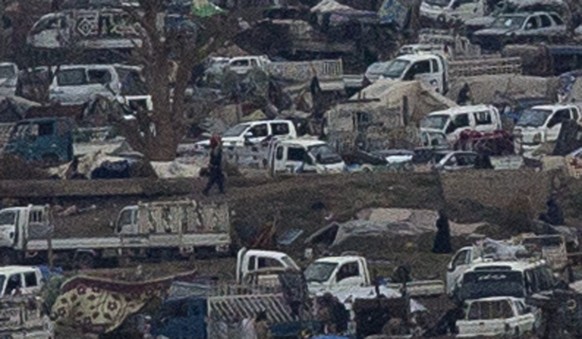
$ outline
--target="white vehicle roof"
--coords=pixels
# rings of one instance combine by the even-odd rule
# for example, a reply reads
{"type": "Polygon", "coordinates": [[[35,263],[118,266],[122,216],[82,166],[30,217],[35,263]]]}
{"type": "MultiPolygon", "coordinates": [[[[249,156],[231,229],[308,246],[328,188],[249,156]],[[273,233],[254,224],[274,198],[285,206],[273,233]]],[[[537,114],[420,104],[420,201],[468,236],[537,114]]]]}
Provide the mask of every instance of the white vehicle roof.
{"type": "Polygon", "coordinates": [[[417,52],[419,53],[412,54],[408,54],[402,55],[396,58],[396,60],[403,60],[412,62],[429,59],[430,58],[438,58],[438,55],[431,53],[417,52]]]}
{"type": "Polygon", "coordinates": [[[278,141],[279,146],[280,145],[286,145],[290,146],[295,145],[307,148],[308,147],[322,145],[326,145],[328,144],[324,141],[319,140],[315,139],[285,139],[278,141]]]}
{"type": "Polygon", "coordinates": [[[438,115],[453,115],[478,111],[490,110],[490,106],[482,104],[480,105],[475,105],[465,106],[453,107],[446,110],[437,111],[429,113],[429,115],[427,116],[438,115]]]}
{"type": "Polygon", "coordinates": [[[37,267],[29,266],[3,266],[5,267],[0,267],[0,274],[8,275],[16,273],[33,272],[37,272],[38,268],[37,267]]]}
{"type": "Polygon", "coordinates": [[[275,258],[280,259],[285,257],[290,258],[287,254],[281,252],[264,250],[249,250],[244,253],[245,257],[246,256],[252,255],[257,256],[271,257],[275,258]]]}
{"type": "Polygon", "coordinates": [[[111,68],[115,67],[116,68],[120,68],[133,69],[138,70],[142,68],[141,66],[135,66],[119,64],[73,64],[69,65],[61,65],[58,69],[63,70],[75,68],[111,68]]]}
{"type": "Polygon", "coordinates": [[[500,301],[504,300],[517,301],[522,301],[523,299],[507,296],[498,296],[494,297],[491,297],[476,299],[465,300],[465,303],[468,304],[479,302],[483,302],[500,301]]]}
{"type": "Polygon", "coordinates": [[[529,261],[527,260],[517,260],[515,261],[487,261],[474,264],[465,272],[482,271],[480,270],[486,271],[486,268],[490,267],[494,270],[501,266],[507,266],[510,270],[519,271],[523,271],[527,269],[538,267],[547,265],[544,260],[529,261]]]}
{"type": "Polygon", "coordinates": [[[327,257],[321,258],[316,260],[315,263],[336,263],[341,265],[342,264],[349,262],[358,261],[364,258],[360,256],[336,256],[334,257],[327,257]]]}
{"type": "MultiPolygon", "coordinates": [[[[255,120],[244,122],[242,122],[238,124],[237,125],[250,125],[252,126],[263,123],[293,123],[289,120],[283,119],[276,119],[272,120],[265,119],[261,120],[255,120]]],[[[235,126],[237,126],[236,125],[232,125],[235,126]]]]}

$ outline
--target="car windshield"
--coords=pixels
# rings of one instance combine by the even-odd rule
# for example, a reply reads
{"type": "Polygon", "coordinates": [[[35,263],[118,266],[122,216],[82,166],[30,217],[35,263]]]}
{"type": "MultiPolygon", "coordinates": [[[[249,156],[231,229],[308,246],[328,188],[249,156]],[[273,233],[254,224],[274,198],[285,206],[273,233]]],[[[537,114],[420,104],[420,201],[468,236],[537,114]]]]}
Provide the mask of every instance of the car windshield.
{"type": "Polygon", "coordinates": [[[523,23],[525,19],[525,17],[521,16],[501,16],[496,19],[491,26],[491,28],[506,29],[515,29],[520,28],[523,23]]]}
{"type": "Polygon", "coordinates": [[[448,6],[451,1],[449,0],[425,0],[424,2],[430,5],[435,6],[443,7],[448,6]]]}
{"type": "Polygon", "coordinates": [[[442,130],[444,129],[449,119],[449,115],[430,115],[421,120],[420,124],[421,128],[433,129],[442,130]]]}
{"type": "Polygon", "coordinates": [[[517,126],[528,127],[528,126],[533,127],[539,127],[543,125],[552,112],[551,110],[539,109],[526,109],[520,116],[520,117],[516,124],[517,126]]]}
{"type": "Polygon", "coordinates": [[[5,66],[0,66],[0,79],[6,79],[15,77],[16,75],[14,67],[10,65],[3,65],[5,66]]]}
{"type": "Polygon", "coordinates": [[[485,298],[499,296],[509,296],[519,298],[525,297],[523,280],[521,272],[515,271],[480,271],[478,272],[468,272],[464,274],[459,296],[464,300],[485,298]]]}
{"type": "Polygon", "coordinates": [[[305,273],[304,271],[305,278],[307,282],[315,282],[322,283],[328,281],[331,275],[337,266],[337,263],[321,262],[314,262],[306,268],[305,273]]]}
{"type": "Polygon", "coordinates": [[[366,74],[382,74],[387,69],[390,64],[390,62],[376,62],[369,66],[366,71],[366,74]]]}
{"type": "Polygon", "coordinates": [[[385,77],[389,78],[396,79],[400,78],[410,63],[410,61],[402,60],[394,60],[388,65],[383,74],[385,77]]]}
{"type": "Polygon", "coordinates": [[[327,145],[318,145],[316,146],[312,146],[308,148],[309,153],[313,155],[318,163],[323,165],[341,163],[342,159],[332,148],[327,145]]]}
{"type": "Polygon", "coordinates": [[[0,214],[0,225],[15,225],[16,221],[16,213],[12,211],[5,211],[1,213],[0,214]]]}
{"type": "Polygon", "coordinates": [[[223,135],[223,137],[236,137],[241,135],[250,125],[248,124],[239,124],[241,125],[236,125],[227,130],[223,135]]]}

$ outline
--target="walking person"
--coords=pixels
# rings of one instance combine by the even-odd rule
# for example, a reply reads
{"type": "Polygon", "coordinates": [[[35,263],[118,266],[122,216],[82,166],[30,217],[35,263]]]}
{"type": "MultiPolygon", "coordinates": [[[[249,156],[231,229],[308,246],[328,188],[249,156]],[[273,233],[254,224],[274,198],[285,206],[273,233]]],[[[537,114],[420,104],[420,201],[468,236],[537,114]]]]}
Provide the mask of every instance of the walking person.
{"type": "Polygon", "coordinates": [[[432,253],[451,253],[452,251],[451,245],[450,228],[449,221],[445,211],[440,209],[439,216],[436,222],[437,232],[434,241],[432,253]]]}
{"type": "Polygon", "coordinates": [[[224,177],[222,169],[222,151],[221,138],[217,135],[213,135],[210,140],[210,158],[208,171],[209,179],[206,187],[203,191],[203,195],[208,195],[211,188],[217,183],[219,190],[221,194],[224,194],[224,177]]]}

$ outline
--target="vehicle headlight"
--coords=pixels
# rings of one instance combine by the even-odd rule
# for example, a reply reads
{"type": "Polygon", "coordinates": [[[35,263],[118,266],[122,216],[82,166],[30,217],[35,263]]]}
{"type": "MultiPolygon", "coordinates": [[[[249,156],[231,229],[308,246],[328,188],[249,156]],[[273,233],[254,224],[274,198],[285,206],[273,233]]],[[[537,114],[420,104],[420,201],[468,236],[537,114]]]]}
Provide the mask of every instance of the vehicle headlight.
{"type": "Polygon", "coordinates": [[[536,133],[533,138],[533,143],[541,143],[542,141],[542,137],[541,133],[536,133]]]}

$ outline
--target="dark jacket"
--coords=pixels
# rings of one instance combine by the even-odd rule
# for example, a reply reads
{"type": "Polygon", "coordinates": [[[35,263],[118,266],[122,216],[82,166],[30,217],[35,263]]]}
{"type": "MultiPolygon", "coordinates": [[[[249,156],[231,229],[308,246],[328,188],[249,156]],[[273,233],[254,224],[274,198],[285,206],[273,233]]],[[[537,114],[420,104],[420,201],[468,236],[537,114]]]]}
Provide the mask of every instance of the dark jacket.
{"type": "Polygon", "coordinates": [[[222,170],[222,148],[219,146],[212,149],[210,153],[209,170],[212,172],[221,172],[222,170]]]}

